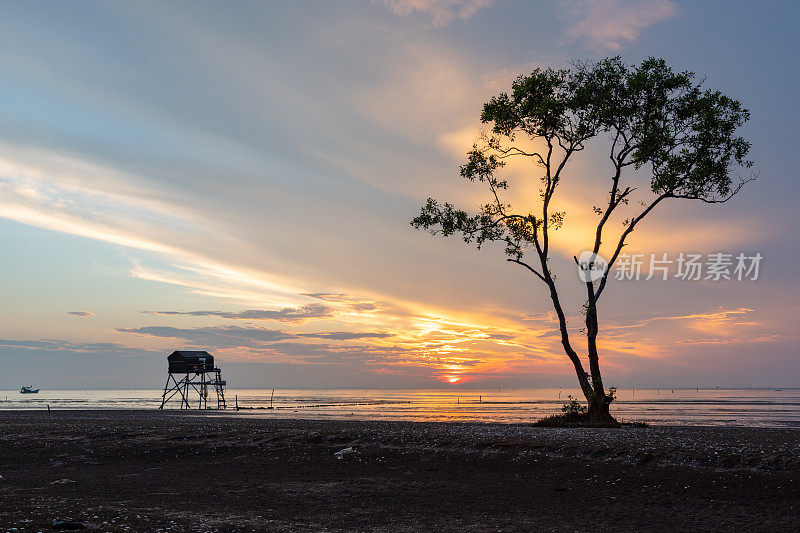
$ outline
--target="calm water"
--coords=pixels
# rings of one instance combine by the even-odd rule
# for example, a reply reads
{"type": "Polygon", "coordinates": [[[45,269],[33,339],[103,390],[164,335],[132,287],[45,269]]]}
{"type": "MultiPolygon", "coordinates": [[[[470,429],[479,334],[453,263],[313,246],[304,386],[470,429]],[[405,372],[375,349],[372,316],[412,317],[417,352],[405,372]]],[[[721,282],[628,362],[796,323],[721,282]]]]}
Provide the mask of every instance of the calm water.
{"type": "MultiPolygon", "coordinates": [[[[361,390],[278,390],[274,392],[273,410],[240,410],[236,416],[320,419],[342,419],[497,422],[503,423],[526,422],[548,415],[558,413],[568,394],[578,397],[578,390],[556,389],[361,390]]],[[[800,427],[800,389],[768,390],[703,390],[640,389],[618,391],[618,401],[613,404],[612,411],[618,418],[664,424],[725,425],[774,427],[800,427]]],[[[46,409],[48,404],[53,409],[151,409],[160,406],[161,390],[43,390],[37,394],[23,395],[16,391],[0,391],[0,409],[46,409]]],[[[240,407],[266,407],[270,405],[271,390],[257,389],[228,389],[225,395],[231,408],[237,396],[240,407]]]]}

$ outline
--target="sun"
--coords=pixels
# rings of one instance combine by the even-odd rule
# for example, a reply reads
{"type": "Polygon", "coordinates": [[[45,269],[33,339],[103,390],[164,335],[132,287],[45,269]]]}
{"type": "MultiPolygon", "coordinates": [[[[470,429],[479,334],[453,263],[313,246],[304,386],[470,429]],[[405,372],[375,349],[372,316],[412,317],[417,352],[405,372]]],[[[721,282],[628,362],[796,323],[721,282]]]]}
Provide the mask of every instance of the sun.
{"type": "Polygon", "coordinates": [[[461,378],[456,376],[452,376],[447,378],[447,382],[450,383],[458,383],[461,379],[461,378]]]}

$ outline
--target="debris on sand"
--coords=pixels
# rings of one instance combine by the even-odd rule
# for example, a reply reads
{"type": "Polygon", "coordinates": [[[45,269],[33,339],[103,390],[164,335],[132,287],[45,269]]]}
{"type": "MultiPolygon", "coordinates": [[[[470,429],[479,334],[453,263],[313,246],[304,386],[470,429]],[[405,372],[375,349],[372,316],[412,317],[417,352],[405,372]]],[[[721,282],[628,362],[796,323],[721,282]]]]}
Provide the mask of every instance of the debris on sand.
{"type": "Polygon", "coordinates": [[[79,521],[65,520],[54,519],[50,529],[57,530],[77,530],[86,529],[87,525],[79,521]]]}
{"type": "Polygon", "coordinates": [[[352,446],[343,449],[335,453],[334,456],[338,459],[342,459],[346,456],[351,454],[355,452],[354,448],[352,446]]]}

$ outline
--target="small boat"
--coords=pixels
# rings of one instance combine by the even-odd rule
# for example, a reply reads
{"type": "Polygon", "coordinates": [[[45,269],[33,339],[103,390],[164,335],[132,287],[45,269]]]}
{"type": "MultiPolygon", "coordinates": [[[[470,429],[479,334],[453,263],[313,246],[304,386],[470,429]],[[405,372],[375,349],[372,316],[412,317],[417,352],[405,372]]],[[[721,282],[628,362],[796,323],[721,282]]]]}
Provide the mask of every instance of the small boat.
{"type": "Polygon", "coordinates": [[[40,389],[32,389],[32,386],[24,386],[18,391],[22,394],[27,394],[38,393],[40,389]]]}

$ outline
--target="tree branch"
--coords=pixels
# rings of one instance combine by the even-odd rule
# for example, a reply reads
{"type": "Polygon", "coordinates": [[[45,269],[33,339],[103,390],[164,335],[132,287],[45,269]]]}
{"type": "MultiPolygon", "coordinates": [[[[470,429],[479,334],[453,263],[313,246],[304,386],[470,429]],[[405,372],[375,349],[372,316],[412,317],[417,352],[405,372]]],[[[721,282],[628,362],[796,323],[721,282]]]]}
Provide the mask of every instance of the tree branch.
{"type": "Polygon", "coordinates": [[[725,203],[737,194],[742,189],[744,185],[757,179],[759,174],[755,172],[752,176],[744,180],[740,179],[740,181],[736,188],[725,197],[720,199],[699,197],[694,195],[687,195],[671,194],[670,197],[675,198],[697,200],[710,204],[725,203]]]}
{"type": "Polygon", "coordinates": [[[537,271],[532,267],[526,263],[520,260],[512,258],[508,258],[507,261],[513,263],[520,265],[527,269],[538,277],[543,282],[548,283],[544,276],[537,271]]]}
{"type": "Polygon", "coordinates": [[[608,276],[624,245],[626,237],[633,231],[637,223],[640,221],[649,213],[663,200],[671,196],[671,193],[662,193],[639,215],[631,221],[625,231],[621,235],[614,253],[609,261],[605,271],[601,279],[597,290],[594,297],[595,301],[598,300],[607,282],[608,276]]]}
{"type": "Polygon", "coordinates": [[[502,148],[498,146],[494,148],[503,155],[498,157],[501,159],[518,155],[537,158],[542,166],[546,165],[544,159],[538,152],[531,152],[533,153],[526,152],[519,148],[515,146],[511,146],[507,148],[502,148]]]}

